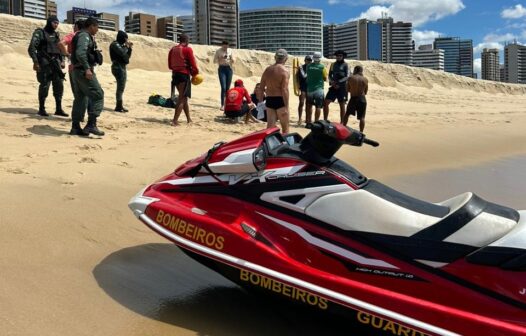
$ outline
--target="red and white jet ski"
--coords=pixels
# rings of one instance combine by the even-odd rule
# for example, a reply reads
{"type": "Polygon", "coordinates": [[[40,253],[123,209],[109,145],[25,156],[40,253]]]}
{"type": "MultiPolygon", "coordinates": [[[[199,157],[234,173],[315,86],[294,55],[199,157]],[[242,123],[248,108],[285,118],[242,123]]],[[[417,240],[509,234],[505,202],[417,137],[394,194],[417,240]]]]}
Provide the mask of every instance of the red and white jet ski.
{"type": "Polygon", "coordinates": [[[197,260],[243,286],[262,289],[325,310],[346,308],[363,324],[375,319],[385,321],[384,330],[399,335],[526,335],[526,211],[518,211],[486,201],[469,192],[435,204],[412,198],[364,176],[353,167],[333,156],[343,144],[358,146],[363,144],[378,145],[363,134],[339,124],[319,121],[309,125],[310,133],[303,139],[297,134],[282,136],[277,128],[259,131],[228,143],[218,143],[200,157],[187,162],[131,199],[129,206],[137,217],[150,228],[173,242],[197,260]]]}

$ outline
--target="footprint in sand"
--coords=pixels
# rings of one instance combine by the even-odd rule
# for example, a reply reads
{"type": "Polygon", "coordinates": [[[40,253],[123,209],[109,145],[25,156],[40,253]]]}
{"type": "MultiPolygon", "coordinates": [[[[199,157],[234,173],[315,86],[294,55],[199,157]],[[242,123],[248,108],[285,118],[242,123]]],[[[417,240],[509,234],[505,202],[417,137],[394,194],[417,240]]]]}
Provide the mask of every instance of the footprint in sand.
{"type": "Polygon", "coordinates": [[[7,136],[14,137],[27,138],[32,136],[32,134],[11,134],[7,136]]]}
{"type": "Polygon", "coordinates": [[[0,157],[0,163],[4,162],[8,162],[11,161],[9,157],[0,157]]]}
{"type": "Polygon", "coordinates": [[[9,173],[18,175],[23,174],[29,174],[29,173],[20,168],[8,168],[6,171],[9,173]]]}
{"type": "Polygon", "coordinates": [[[72,196],[68,195],[65,195],[63,198],[64,201],[74,201],[76,198],[72,196]]]}
{"type": "Polygon", "coordinates": [[[77,162],[82,163],[95,163],[99,162],[95,159],[91,157],[84,157],[82,158],[77,162]]]}
{"type": "Polygon", "coordinates": [[[84,144],[86,145],[78,146],[76,147],[82,151],[96,151],[101,150],[103,149],[101,145],[99,144],[84,144]]]}
{"type": "Polygon", "coordinates": [[[132,166],[128,163],[124,161],[121,162],[116,165],[127,168],[132,168],[132,166]]]}
{"type": "Polygon", "coordinates": [[[71,181],[66,181],[61,184],[64,186],[74,186],[77,184],[71,181]]]}

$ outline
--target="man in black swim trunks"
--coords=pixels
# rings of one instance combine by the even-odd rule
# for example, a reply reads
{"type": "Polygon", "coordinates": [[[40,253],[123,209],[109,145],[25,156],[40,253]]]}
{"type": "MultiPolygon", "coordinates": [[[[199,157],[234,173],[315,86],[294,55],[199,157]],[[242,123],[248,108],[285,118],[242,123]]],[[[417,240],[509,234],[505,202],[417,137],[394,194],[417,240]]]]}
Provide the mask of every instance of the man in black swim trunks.
{"type": "Polygon", "coordinates": [[[363,132],[365,125],[365,119],[367,103],[366,101],[366,97],[368,90],[368,82],[367,78],[363,76],[363,67],[359,65],[356,65],[353,71],[353,75],[348,78],[347,85],[347,89],[351,96],[343,122],[344,125],[347,125],[349,115],[356,115],[359,123],[360,132],[363,132]]]}
{"type": "Polygon", "coordinates": [[[324,115],[324,120],[328,120],[329,109],[329,105],[337,99],[340,107],[340,123],[342,123],[345,115],[345,104],[348,96],[347,91],[346,84],[349,77],[349,69],[347,64],[345,61],[346,53],[341,50],[335,51],[336,61],[331,65],[328,76],[329,78],[330,87],[324,101],[323,113],[324,115]]]}
{"type": "Polygon", "coordinates": [[[275,59],[276,63],[266,68],[261,78],[260,85],[260,89],[261,93],[266,95],[267,121],[267,128],[275,127],[277,119],[279,119],[282,128],[281,130],[283,134],[289,133],[289,91],[288,87],[290,74],[284,64],[286,63],[288,56],[286,49],[278,49],[275,55],[275,59]]]}

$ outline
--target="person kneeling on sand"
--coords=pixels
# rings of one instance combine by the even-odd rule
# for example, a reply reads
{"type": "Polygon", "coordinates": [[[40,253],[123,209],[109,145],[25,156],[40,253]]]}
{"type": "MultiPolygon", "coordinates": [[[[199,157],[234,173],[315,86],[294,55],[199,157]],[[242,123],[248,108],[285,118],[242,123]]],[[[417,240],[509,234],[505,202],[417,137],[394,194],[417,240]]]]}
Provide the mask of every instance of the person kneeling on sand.
{"type": "Polygon", "coordinates": [[[228,90],[226,94],[225,105],[225,113],[226,117],[230,118],[237,121],[237,118],[244,117],[246,124],[250,121],[257,123],[262,122],[255,118],[250,112],[254,105],[248,92],[244,86],[243,80],[239,79],[234,82],[234,88],[228,90]]]}
{"type": "Polygon", "coordinates": [[[191,96],[191,80],[190,76],[196,76],[199,72],[192,48],[189,45],[189,37],[185,34],[180,34],[179,39],[180,43],[171,49],[168,56],[168,61],[169,69],[172,70],[172,86],[178,89],[178,97],[173,118],[172,125],[175,126],[179,125],[178,120],[181,113],[184,109],[188,124],[192,121],[190,115],[188,100],[191,96]]]}
{"type": "Polygon", "coordinates": [[[277,119],[279,119],[282,128],[281,130],[283,134],[289,133],[289,89],[288,87],[290,74],[285,66],[288,56],[286,49],[278,49],[275,55],[275,59],[276,63],[266,68],[261,78],[260,85],[261,83],[260,90],[262,94],[266,94],[267,120],[267,128],[275,127],[277,119]]]}

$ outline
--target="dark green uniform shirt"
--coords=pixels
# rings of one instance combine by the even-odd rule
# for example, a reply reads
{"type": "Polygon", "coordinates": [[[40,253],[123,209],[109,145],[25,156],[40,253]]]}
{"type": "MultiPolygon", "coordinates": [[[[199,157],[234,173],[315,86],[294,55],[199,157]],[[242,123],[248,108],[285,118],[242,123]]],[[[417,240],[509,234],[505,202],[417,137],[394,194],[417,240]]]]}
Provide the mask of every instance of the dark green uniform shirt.
{"type": "Polygon", "coordinates": [[[72,62],[76,68],[82,68],[83,70],[87,70],[93,67],[94,64],[90,64],[89,61],[90,58],[88,54],[92,52],[96,47],[95,43],[93,39],[87,31],[81,30],[74,38],[73,45],[74,51],[71,57],[72,62]]]}
{"type": "Polygon", "coordinates": [[[132,53],[132,49],[127,47],[126,46],[121,44],[117,41],[113,41],[110,45],[110,56],[112,63],[116,63],[122,66],[126,66],[129,62],[132,53]]]}
{"type": "Polygon", "coordinates": [[[41,59],[45,57],[44,54],[45,53],[52,57],[57,57],[61,59],[61,54],[57,44],[61,41],[58,33],[54,32],[50,34],[45,32],[44,29],[39,28],[34,31],[32,37],[31,41],[28,48],[28,54],[32,59],[34,63],[39,63],[41,59]]]}

